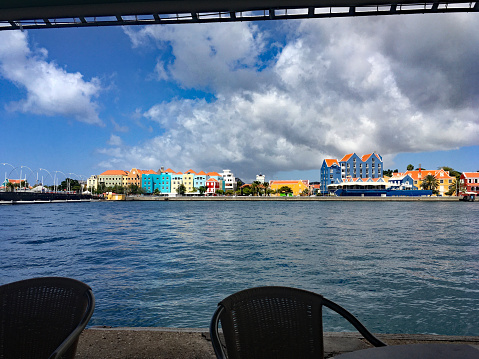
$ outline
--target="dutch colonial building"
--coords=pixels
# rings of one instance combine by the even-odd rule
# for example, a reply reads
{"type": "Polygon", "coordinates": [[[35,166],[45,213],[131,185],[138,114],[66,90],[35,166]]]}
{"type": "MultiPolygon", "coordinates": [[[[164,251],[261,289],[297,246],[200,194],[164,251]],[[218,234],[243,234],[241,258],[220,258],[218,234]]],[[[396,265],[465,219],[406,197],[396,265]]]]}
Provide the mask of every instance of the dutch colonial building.
{"type": "Polygon", "coordinates": [[[183,173],[183,185],[185,186],[187,194],[189,192],[195,192],[193,191],[194,185],[194,180],[196,173],[196,172],[191,169],[183,173]]]}
{"type": "Polygon", "coordinates": [[[104,172],[98,176],[98,185],[104,184],[106,186],[104,187],[124,186],[126,182],[126,177],[128,176],[128,172],[127,171],[119,170],[109,170],[104,172]]]}
{"type": "Polygon", "coordinates": [[[463,188],[462,194],[464,194],[464,192],[474,192],[479,195],[479,172],[465,172],[461,174],[460,179],[460,183],[463,188]]]}
{"type": "Polygon", "coordinates": [[[161,172],[163,173],[145,174],[142,175],[142,187],[146,193],[154,193],[157,189],[161,194],[166,194],[170,193],[171,173],[167,172],[161,172]]]}
{"type": "Polygon", "coordinates": [[[426,176],[431,175],[435,177],[438,181],[438,186],[437,190],[438,190],[440,196],[444,196],[447,191],[448,193],[450,185],[453,183],[454,177],[449,175],[449,171],[445,171],[444,169],[434,170],[427,170],[419,169],[417,170],[407,171],[404,173],[400,173],[396,174],[397,176],[404,175],[410,175],[414,182],[414,186],[416,186],[421,190],[423,181],[426,176]]]}
{"type": "Polygon", "coordinates": [[[358,178],[365,179],[370,178],[374,179],[383,177],[383,161],[381,155],[374,153],[364,155],[360,158],[355,152],[344,156],[341,160],[333,159],[325,159],[322,163],[320,180],[321,182],[321,193],[324,194],[328,193],[327,185],[336,184],[343,182],[347,178],[358,178]]]}
{"type": "Polygon", "coordinates": [[[269,187],[273,190],[277,190],[284,186],[291,188],[293,197],[294,196],[298,196],[302,194],[307,189],[309,194],[309,180],[295,180],[291,181],[285,180],[272,180],[270,181],[269,182],[269,187]]]}
{"type": "Polygon", "coordinates": [[[201,187],[206,187],[207,174],[203,171],[201,171],[197,173],[196,174],[194,177],[194,186],[197,190],[198,189],[201,187]]]}
{"type": "Polygon", "coordinates": [[[127,177],[126,175],[126,181],[125,186],[135,185],[139,187],[142,187],[142,175],[145,174],[156,174],[156,172],[150,169],[151,170],[141,170],[134,168],[132,168],[130,172],[129,170],[127,177]]]}

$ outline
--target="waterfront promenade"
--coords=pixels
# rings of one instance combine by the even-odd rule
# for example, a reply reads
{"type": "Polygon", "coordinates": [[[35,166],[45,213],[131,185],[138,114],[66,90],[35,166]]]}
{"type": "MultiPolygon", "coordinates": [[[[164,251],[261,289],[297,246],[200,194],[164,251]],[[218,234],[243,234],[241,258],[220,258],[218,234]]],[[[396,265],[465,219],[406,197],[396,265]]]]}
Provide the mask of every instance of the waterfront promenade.
{"type": "Polygon", "coordinates": [[[258,196],[200,196],[180,196],[176,197],[158,196],[129,196],[125,198],[128,201],[247,201],[326,201],[400,201],[405,202],[409,201],[416,202],[420,201],[427,202],[459,202],[459,197],[367,197],[347,197],[325,196],[313,196],[309,197],[305,196],[294,197],[258,196]]]}
{"type": "MultiPolygon", "coordinates": [[[[84,331],[78,344],[77,359],[148,359],[152,358],[165,359],[211,359],[215,358],[207,329],[148,328],[92,328],[84,331]]],[[[450,336],[407,334],[377,334],[379,338],[389,345],[420,343],[466,344],[479,346],[479,337],[473,336],[450,336]]],[[[325,358],[331,358],[336,355],[370,347],[358,332],[344,333],[325,333],[325,358]]]]}

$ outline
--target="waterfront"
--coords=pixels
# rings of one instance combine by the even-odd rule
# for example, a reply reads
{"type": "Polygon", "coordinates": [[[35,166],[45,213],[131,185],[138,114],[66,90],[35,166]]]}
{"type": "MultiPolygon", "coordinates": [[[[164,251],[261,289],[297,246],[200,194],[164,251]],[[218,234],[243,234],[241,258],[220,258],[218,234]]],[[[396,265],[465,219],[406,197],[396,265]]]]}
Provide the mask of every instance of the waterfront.
{"type": "MultiPolygon", "coordinates": [[[[477,220],[479,209],[476,203],[302,202],[162,202],[109,202],[7,206],[0,206],[1,243],[0,284],[36,276],[57,275],[73,277],[91,284],[97,299],[97,307],[90,325],[135,326],[206,327],[218,301],[234,291],[257,285],[283,285],[300,287],[320,293],[350,309],[371,331],[383,333],[431,333],[449,335],[479,335],[477,308],[479,304],[479,253],[477,220]]],[[[325,329],[330,331],[353,330],[337,316],[326,316],[325,329]]]]}

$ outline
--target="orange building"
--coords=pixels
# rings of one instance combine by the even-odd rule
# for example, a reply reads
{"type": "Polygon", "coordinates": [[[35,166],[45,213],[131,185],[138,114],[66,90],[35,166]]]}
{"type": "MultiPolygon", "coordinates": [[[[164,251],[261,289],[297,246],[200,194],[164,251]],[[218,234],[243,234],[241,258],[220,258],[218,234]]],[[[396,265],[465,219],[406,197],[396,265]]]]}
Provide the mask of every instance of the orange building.
{"type": "Polygon", "coordinates": [[[141,188],[142,178],[142,174],[156,174],[158,173],[154,171],[150,169],[151,170],[142,170],[134,168],[131,169],[125,179],[124,187],[131,185],[136,185],[141,188]]]}

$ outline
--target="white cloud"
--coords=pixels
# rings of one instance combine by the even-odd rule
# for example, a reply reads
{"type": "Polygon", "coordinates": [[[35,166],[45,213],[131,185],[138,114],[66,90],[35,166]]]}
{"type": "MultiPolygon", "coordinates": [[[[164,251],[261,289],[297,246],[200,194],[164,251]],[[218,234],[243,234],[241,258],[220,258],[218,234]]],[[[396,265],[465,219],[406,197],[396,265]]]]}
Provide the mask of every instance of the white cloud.
{"type": "Polygon", "coordinates": [[[58,115],[73,118],[79,121],[91,124],[104,125],[98,115],[98,104],[94,101],[101,89],[100,81],[95,77],[89,81],[85,81],[80,73],[69,73],[53,62],[46,61],[47,53],[46,49],[40,49],[34,52],[29,49],[26,32],[16,31],[6,31],[0,33],[0,75],[12,82],[17,86],[26,89],[26,98],[9,105],[10,110],[32,113],[50,116],[58,115]]]}
{"type": "Polygon", "coordinates": [[[479,71],[476,63],[479,56],[479,20],[469,14],[449,15],[403,16],[380,18],[329,19],[318,21],[296,22],[297,28],[287,26],[293,29],[279,55],[264,63],[259,58],[267,58],[270,47],[265,39],[269,36],[252,24],[236,24],[220,32],[216,26],[149,27],[130,35],[137,44],[144,44],[148,37],[171,45],[174,58],[168,63],[162,63],[163,75],[173,78],[184,88],[210,88],[216,99],[210,103],[205,100],[174,100],[153,106],[143,114],[161,129],[162,135],[131,148],[120,148],[114,159],[124,163],[154,164],[154,168],[164,165],[179,170],[228,168],[248,180],[258,172],[269,173],[298,169],[305,170],[319,168],[324,157],[339,157],[350,152],[361,154],[377,151],[389,158],[398,153],[443,150],[479,144],[479,71]]]}
{"type": "Polygon", "coordinates": [[[120,137],[116,135],[113,134],[112,133],[108,142],[109,145],[114,146],[120,146],[122,145],[122,141],[120,137]]]}

